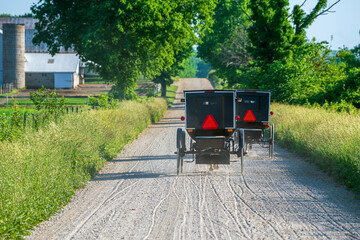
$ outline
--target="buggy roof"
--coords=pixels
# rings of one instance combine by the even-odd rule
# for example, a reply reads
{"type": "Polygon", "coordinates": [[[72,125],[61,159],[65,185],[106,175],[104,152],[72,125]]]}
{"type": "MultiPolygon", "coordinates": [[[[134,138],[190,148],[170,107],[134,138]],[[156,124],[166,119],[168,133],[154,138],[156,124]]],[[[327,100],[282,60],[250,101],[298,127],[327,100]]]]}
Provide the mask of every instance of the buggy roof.
{"type": "Polygon", "coordinates": [[[213,92],[234,92],[237,90],[231,90],[233,89],[228,90],[218,89],[205,89],[207,90],[201,89],[203,90],[184,90],[184,92],[210,92],[208,93],[213,92]]]}

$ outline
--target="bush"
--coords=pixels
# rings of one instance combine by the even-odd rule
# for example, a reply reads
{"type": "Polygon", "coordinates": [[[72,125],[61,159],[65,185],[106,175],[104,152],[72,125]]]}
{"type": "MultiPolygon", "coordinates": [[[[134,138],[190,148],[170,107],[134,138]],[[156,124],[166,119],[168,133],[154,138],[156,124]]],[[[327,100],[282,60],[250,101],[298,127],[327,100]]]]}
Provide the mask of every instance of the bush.
{"type": "Polygon", "coordinates": [[[108,94],[109,94],[110,97],[114,99],[125,100],[135,100],[139,97],[135,92],[135,87],[130,87],[127,89],[123,89],[116,85],[112,87],[108,94]]]}
{"type": "Polygon", "coordinates": [[[110,97],[106,94],[101,94],[97,97],[89,97],[89,101],[88,104],[94,108],[97,107],[105,109],[113,109],[117,107],[118,106],[118,102],[114,99],[110,97]]]}
{"type": "Polygon", "coordinates": [[[241,84],[251,89],[270,90],[272,93],[272,99],[279,102],[302,104],[308,102],[313,103],[315,102],[324,103],[323,95],[326,91],[345,79],[346,76],[343,70],[344,65],[336,61],[336,59],[329,56],[330,50],[324,45],[320,43],[309,43],[295,50],[294,57],[279,61],[261,67],[251,66],[247,71],[240,74],[241,84]]]}
{"type": "Polygon", "coordinates": [[[52,115],[56,113],[62,113],[65,109],[65,101],[64,97],[60,97],[58,93],[51,91],[47,93],[45,90],[44,85],[42,88],[37,91],[39,92],[30,93],[30,98],[33,102],[37,110],[42,110],[47,113],[52,115]]]}

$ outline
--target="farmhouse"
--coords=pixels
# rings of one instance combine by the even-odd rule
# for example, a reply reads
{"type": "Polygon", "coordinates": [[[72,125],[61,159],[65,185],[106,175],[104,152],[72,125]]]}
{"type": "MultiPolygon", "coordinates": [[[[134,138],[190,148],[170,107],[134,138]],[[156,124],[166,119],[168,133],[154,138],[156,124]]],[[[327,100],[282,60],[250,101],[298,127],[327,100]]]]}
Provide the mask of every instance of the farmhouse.
{"type": "Polygon", "coordinates": [[[58,54],[51,56],[48,52],[46,44],[42,44],[36,47],[32,42],[35,31],[35,24],[38,20],[31,18],[0,17],[0,85],[10,84],[17,88],[40,88],[43,86],[47,88],[74,88],[84,81],[82,71],[80,72],[81,61],[74,50],[61,48],[58,54]]]}

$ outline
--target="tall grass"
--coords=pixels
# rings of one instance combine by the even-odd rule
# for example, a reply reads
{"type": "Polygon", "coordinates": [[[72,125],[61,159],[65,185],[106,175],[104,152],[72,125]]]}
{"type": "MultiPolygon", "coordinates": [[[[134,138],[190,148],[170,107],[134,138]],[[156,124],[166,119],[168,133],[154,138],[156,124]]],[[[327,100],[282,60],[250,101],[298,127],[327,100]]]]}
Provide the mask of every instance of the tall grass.
{"type": "Polygon", "coordinates": [[[307,157],[321,168],[335,176],[349,187],[360,193],[360,114],[353,114],[330,112],[323,109],[309,108],[298,106],[292,106],[280,104],[272,104],[271,108],[275,113],[272,118],[276,128],[275,135],[277,140],[280,144],[289,148],[307,157]]]}
{"type": "Polygon", "coordinates": [[[5,141],[0,143],[0,239],[16,239],[27,234],[30,229],[38,223],[45,220],[68,202],[76,189],[84,185],[89,179],[93,177],[106,160],[113,158],[130,141],[135,138],[149,124],[160,119],[166,110],[167,106],[166,101],[161,99],[147,100],[142,103],[130,101],[120,103],[120,108],[115,110],[99,110],[65,115],[59,124],[52,122],[47,125],[46,129],[41,129],[37,131],[30,129],[25,129],[21,137],[11,142],[5,141]]]}

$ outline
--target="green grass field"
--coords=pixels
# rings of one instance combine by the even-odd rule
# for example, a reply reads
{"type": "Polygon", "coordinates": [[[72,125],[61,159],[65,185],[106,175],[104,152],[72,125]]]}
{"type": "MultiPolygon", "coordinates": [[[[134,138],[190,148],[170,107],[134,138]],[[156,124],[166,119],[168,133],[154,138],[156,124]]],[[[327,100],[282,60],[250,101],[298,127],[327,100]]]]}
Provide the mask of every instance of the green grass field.
{"type": "MultiPolygon", "coordinates": [[[[6,113],[4,114],[8,115],[11,114],[14,110],[14,108],[12,107],[2,107],[4,108],[0,108],[0,114],[6,113]]],[[[34,108],[20,108],[20,114],[27,113],[32,113],[36,111],[34,108]]]]}
{"type": "MultiPolygon", "coordinates": [[[[83,105],[87,105],[88,101],[88,98],[65,98],[65,104],[68,106],[83,105]]],[[[18,99],[14,100],[10,100],[8,103],[9,106],[13,106],[16,100],[17,105],[22,106],[33,106],[33,102],[29,99],[18,99]]],[[[6,106],[6,103],[5,104],[6,106]]]]}
{"type": "Polygon", "coordinates": [[[108,82],[102,78],[100,77],[86,77],[85,80],[85,84],[107,84],[108,82]]]}
{"type": "Polygon", "coordinates": [[[286,147],[300,154],[316,164],[322,169],[328,172],[356,192],[360,194],[360,114],[356,114],[350,115],[346,113],[329,112],[323,109],[310,108],[280,104],[272,104],[270,109],[276,113],[272,116],[272,120],[275,124],[275,134],[277,142],[282,146],[286,147]]]}

